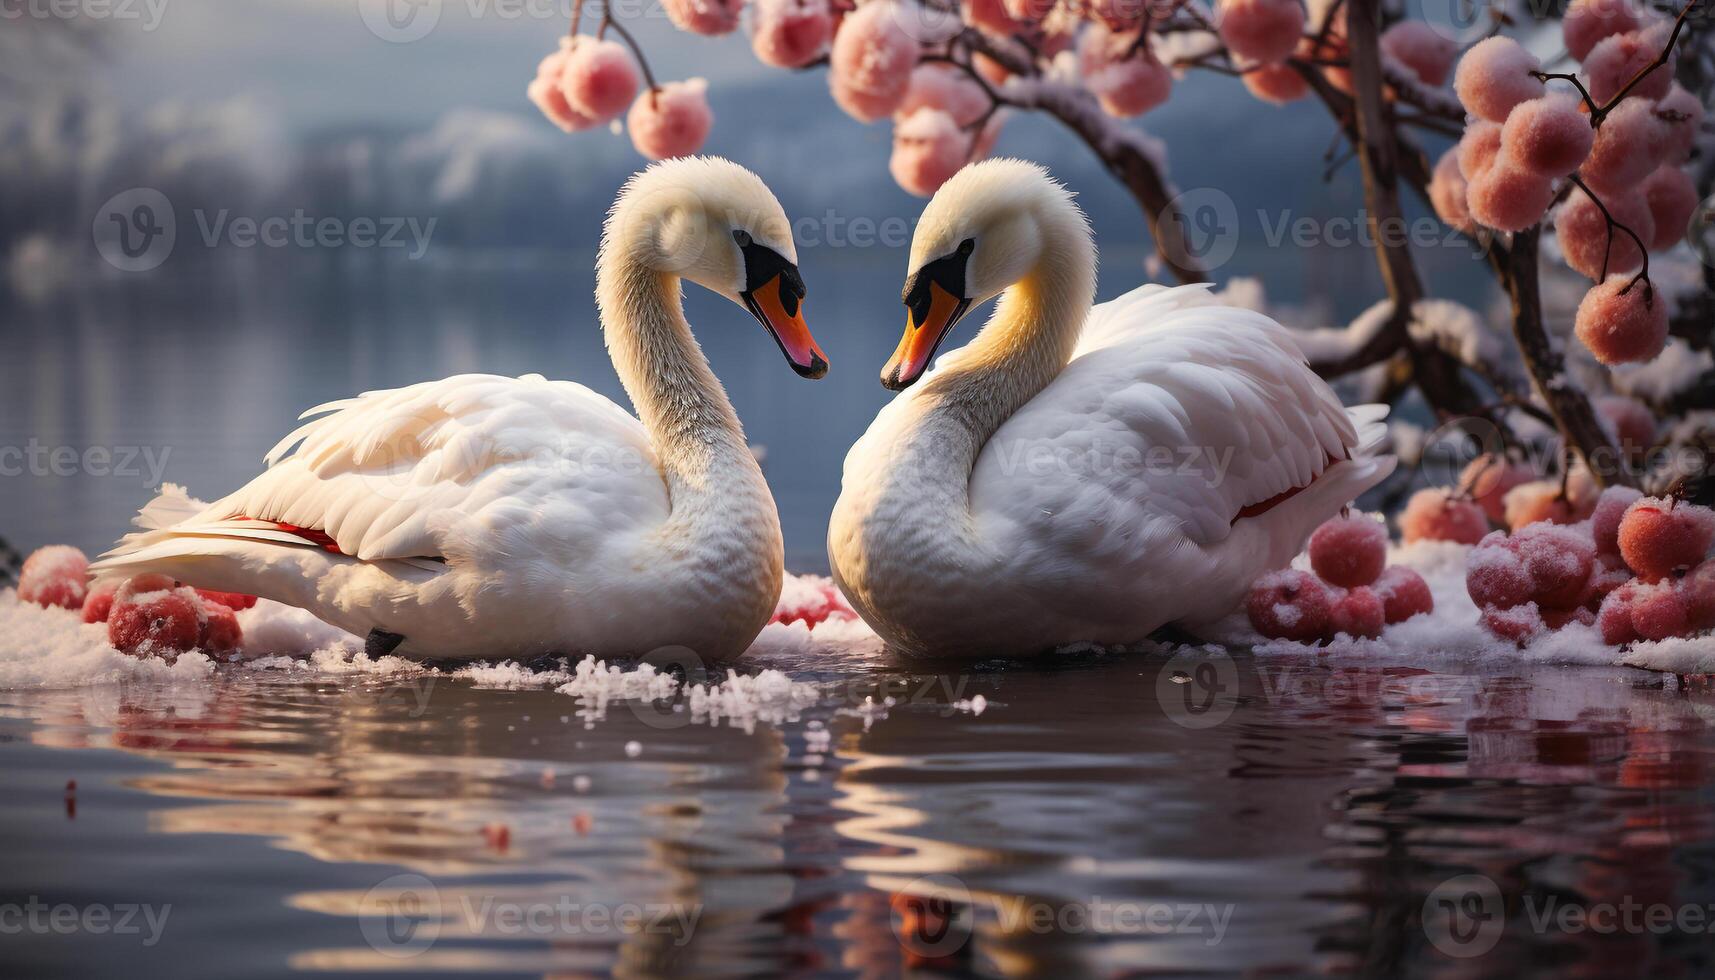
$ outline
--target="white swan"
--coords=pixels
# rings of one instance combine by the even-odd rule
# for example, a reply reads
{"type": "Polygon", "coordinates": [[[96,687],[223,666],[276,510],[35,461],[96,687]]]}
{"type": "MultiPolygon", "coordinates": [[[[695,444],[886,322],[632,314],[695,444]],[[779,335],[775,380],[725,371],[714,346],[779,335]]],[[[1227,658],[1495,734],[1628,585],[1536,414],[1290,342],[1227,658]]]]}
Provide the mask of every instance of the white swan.
{"type": "Polygon", "coordinates": [[[905,333],[882,381],[895,390],[923,381],[888,404],[848,455],[827,545],[835,578],[859,614],[889,644],[907,654],[943,656],[1018,656],[1075,644],[1127,646],[1170,622],[1197,633],[1231,612],[1259,573],[1289,564],[1316,526],[1392,471],[1393,458],[1368,456],[1385,435],[1385,407],[1347,409],[1307,365],[1287,330],[1260,313],[1218,306],[1203,287],[1145,287],[1094,309],[1095,257],[1090,230],[1069,194],[1036,165],[997,159],[963,169],[926,206],[914,238],[904,299],[909,311],[905,333]],[[941,341],[968,308],[1006,291],[979,336],[922,376],[941,341]]]}
{"type": "Polygon", "coordinates": [[[783,582],[783,543],[776,507],[731,405],[683,317],[679,281],[686,278],[744,305],[768,328],[797,374],[820,378],[828,364],[801,317],[803,290],[787,218],[761,179],[729,161],[704,158],[661,163],[629,180],[607,218],[597,265],[597,299],[609,353],[639,418],[578,383],[470,374],[366,395],[310,409],[317,417],[289,435],[267,455],[268,469],[237,492],[206,507],[172,492],[156,499],[137,520],[144,527],[93,567],[103,577],[161,572],[197,587],[255,594],[301,607],[330,623],[370,639],[370,648],[429,658],[513,657],[555,652],[624,656],[680,645],[711,661],[742,654],[769,619],[783,582]]]}

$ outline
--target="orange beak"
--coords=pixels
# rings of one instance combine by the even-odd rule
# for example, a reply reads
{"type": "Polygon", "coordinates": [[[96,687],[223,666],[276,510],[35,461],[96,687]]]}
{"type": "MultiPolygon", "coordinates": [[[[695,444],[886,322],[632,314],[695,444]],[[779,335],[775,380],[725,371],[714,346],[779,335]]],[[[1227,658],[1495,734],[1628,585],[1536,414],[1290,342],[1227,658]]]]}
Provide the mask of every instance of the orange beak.
{"type": "Polygon", "coordinates": [[[884,387],[896,391],[903,390],[918,380],[927,369],[944,339],[969,309],[971,301],[950,292],[937,281],[927,282],[927,302],[909,303],[906,328],[893,356],[883,368],[881,380],[884,387]]]}
{"type": "Polygon", "coordinates": [[[828,359],[813,337],[802,315],[802,303],[798,294],[788,289],[783,275],[777,274],[755,289],[741,293],[741,298],[747,308],[771,333],[795,372],[804,378],[818,379],[826,375],[829,365],[828,359]]]}

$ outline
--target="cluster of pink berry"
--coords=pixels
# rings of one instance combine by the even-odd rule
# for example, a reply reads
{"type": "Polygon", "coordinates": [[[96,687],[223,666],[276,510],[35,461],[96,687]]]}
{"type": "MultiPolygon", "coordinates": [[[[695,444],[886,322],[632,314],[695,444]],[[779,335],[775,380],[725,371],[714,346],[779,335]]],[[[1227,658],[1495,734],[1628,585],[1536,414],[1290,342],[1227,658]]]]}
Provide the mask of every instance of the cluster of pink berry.
{"type": "Polygon", "coordinates": [[[1325,523],[1310,537],[1309,554],[1314,574],[1291,568],[1266,574],[1254,583],[1245,603],[1251,626],[1264,637],[1307,643],[1323,642],[1341,634],[1357,638],[1379,638],[1385,627],[1434,610],[1432,590],[1417,572],[1405,566],[1386,567],[1388,537],[1384,524],[1362,516],[1344,516],[1325,523]]]}
{"type": "Polygon", "coordinates": [[[1541,635],[1574,622],[1598,628],[1605,642],[1613,645],[1691,635],[1715,628],[1715,562],[1708,559],[1715,540],[1715,510],[1667,499],[1646,497],[1629,488],[1610,488],[1600,495],[1589,519],[1574,525],[1533,522],[1509,534],[1497,530],[1483,539],[1467,557],[1467,590],[1482,612],[1482,624],[1494,635],[1523,645],[1541,635]]]}
{"type": "Polygon", "coordinates": [[[706,98],[706,81],[699,78],[653,86],[639,94],[642,85],[634,56],[619,42],[583,35],[561,38],[560,47],[540,61],[536,78],[527,87],[528,98],[554,123],[569,133],[612,122],[624,111],[628,130],[637,152],[654,160],[695,153],[702,145],[712,126],[713,117],[706,98]]]}
{"type": "Polygon", "coordinates": [[[25,561],[20,573],[17,590],[20,601],[80,611],[84,624],[106,623],[110,643],[122,652],[173,658],[193,649],[224,658],[239,651],[243,634],[235,612],[255,606],[256,596],[191,589],[161,575],[141,575],[124,582],[88,583],[88,558],[75,547],[58,545],[40,548],[25,561]]]}
{"type": "Polygon", "coordinates": [[[794,581],[791,588],[784,591],[771,620],[772,623],[788,624],[800,622],[812,628],[830,620],[847,621],[857,619],[856,614],[846,602],[831,579],[808,576],[787,576],[794,581]]]}
{"type": "Polygon", "coordinates": [[[1493,36],[1470,48],[1458,62],[1453,88],[1471,117],[1459,143],[1440,157],[1429,190],[1437,214],[1450,225],[1475,233],[1478,226],[1517,233],[1540,223],[1553,206],[1555,235],[1568,266],[1597,282],[1578,307],[1576,333],[1601,363],[1646,362],[1661,354],[1668,337],[1667,310],[1647,279],[1647,252],[1671,249],[1684,235],[1698,204],[1694,181],[1681,167],[1690,157],[1704,110],[1695,96],[1674,82],[1673,26],[1634,0],[1574,0],[1562,23],[1567,49],[1583,66],[1579,75],[1543,73],[1539,60],[1510,37],[1493,36]],[[1577,90],[1550,91],[1550,80],[1565,80],[1577,90]],[[1571,189],[1558,207],[1564,182],[1571,189]]]}

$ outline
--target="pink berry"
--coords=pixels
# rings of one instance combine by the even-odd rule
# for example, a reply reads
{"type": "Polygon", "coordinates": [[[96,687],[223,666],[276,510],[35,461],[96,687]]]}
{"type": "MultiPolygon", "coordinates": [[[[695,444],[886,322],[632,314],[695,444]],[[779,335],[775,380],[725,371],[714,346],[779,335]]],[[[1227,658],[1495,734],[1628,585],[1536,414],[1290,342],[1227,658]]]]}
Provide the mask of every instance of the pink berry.
{"type": "Polygon", "coordinates": [[[1657,585],[1641,588],[1630,603],[1632,626],[1641,639],[1655,641],[1688,634],[1690,630],[1688,609],[1679,592],[1672,583],[1663,582],[1657,585]]]}
{"type": "Polygon", "coordinates": [[[641,93],[633,104],[627,118],[627,126],[635,148],[644,156],[656,160],[693,154],[701,148],[712,126],[713,118],[706,96],[707,84],[703,78],[693,78],[685,81],[664,83],[657,91],[641,93]]]}
{"type": "Polygon", "coordinates": [[[1294,69],[1283,62],[1258,66],[1245,70],[1241,77],[1243,83],[1253,96],[1264,101],[1278,105],[1283,105],[1302,99],[1309,91],[1309,83],[1294,69]]]}
{"type": "Polygon", "coordinates": [[[1540,61],[1511,38],[1497,35],[1481,41],[1466,52],[1457,65],[1454,83],[1455,92],[1468,111],[1482,119],[1501,124],[1517,104],[1543,96],[1545,83],[1531,76],[1532,72],[1540,69],[1540,61]]]}
{"type": "Polygon", "coordinates": [[[1018,34],[1028,34],[1031,26],[1012,17],[1008,12],[1003,0],[961,0],[961,16],[965,22],[978,29],[999,37],[1008,38],[1018,34]]]}
{"type": "Polygon", "coordinates": [[[889,165],[890,172],[903,189],[920,196],[931,196],[964,165],[971,152],[971,137],[962,132],[949,113],[937,109],[923,108],[895,125],[893,151],[889,165]]]}
{"type": "Polygon", "coordinates": [[[1669,329],[1665,299],[1654,292],[1646,281],[1634,282],[1626,275],[1613,275],[1605,282],[1591,288],[1580,303],[1575,318],[1575,333],[1603,365],[1651,361],[1665,349],[1669,329]]]}
{"type": "Polygon", "coordinates": [[[1681,580],[1679,586],[1682,599],[1686,606],[1689,629],[1696,631],[1715,629],[1715,559],[1703,563],[1681,580]]]}
{"type": "Polygon", "coordinates": [[[105,623],[109,618],[119,583],[112,579],[90,585],[82,609],[82,622],[87,623],[105,623]]]}
{"type": "Polygon", "coordinates": [[[1641,461],[1655,443],[1657,436],[1656,420],[1652,411],[1640,401],[1628,397],[1615,395],[1593,399],[1592,404],[1603,427],[1614,439],[1619,448],[1635,461],[1641,461]]]}
{"type": "Polygon", "coordinates": [[[1599,499],[1592,517],[1592,535],[1599,554],[1608,555],[1620,555],[1619,530],[1625,513],[1632,503],[1642,498],[1643,494],[1636,489],[1624,486],[1613,486],[1604,490],[1599,499]]]}
{"type": "Polygon", "coordinates": [[[1686,162],[1691,154],[1706,111],[1697,97],[1675,83],[1668,95],[1655,104],[1654,113],[1664,130],[1662,149],[1664,162],[1676,165],[1686,162]]]}
{"type": "Polygon", "coordinates": [[[744,0],[664,0],[664,9],[669,20],[678,28],[688,32],[709,36],[723,35],[731,32],[738,27],[744,0]]]}
{"type": "MultiPolygon", "coordinates": [[[[1613,276],[1637,271],[1643,263],[1644,253],[1632,236],[1620,227],[1612,227],[1595,200],[1579,189],[1573,192],[1557,211],[1554,225],[1562,253],[1572,268],[1595,281],[1601,281],[1604,275],[1613,276]]],[[[1651,242],[1654,234],[1653,219],[1648,205],[1640,190],[1621,194],[1603,194],[1602,201],[1614,222],[1633,232],[1645,243],[1651,242]]]]}
{"type": "Polygon", "coordinates": [[[1574,60],[1583,61],[1598,42],[1612,35],[1631,31],[1641,26],[1641,21],[1632,7],[1637,0],[1573,0],[1562,20],[1563,35],[1568,52],[1574,60]]]}
{"type": "Polygon", "coordinates": [[[1448,149],[1438,160],[1428,189],[1431,203],[1437,215],[1450,226],[1468,232],[1474,230],[1475,226],[1467,205],[1468,184],[1459,168],[1456,149],[1448,149]]]}
{"type": "Polygon", "coordinates": [[[1632,621],[1632,604],[1638,591],[1635,584],[1617,589],[1604,598],[1597,615],[1597,628],[1606,644],[1616,646],[1636,641],[1639,637],[1632,621]]]}
{"type": "Polygon", "coordinates": [[[1414,494],[1399,518],[1403,541],[1408,544],[1418,541],[1445,541],[1476,545],[1489,531],[1489,525],[1482,509],[1474,502],[1457,497],[1452,490],[1445,488],[1427,488],[1414,494]]]}
{"type": "Polygon", "coordinates": [[[816,59],[826,48],[833,34],[833,19],[828,0],[756,0],[754,7],[754,29],[752,47],[759,60],[774,67],[799,68],[816,59]]]}
{"type": "Polygon", "coordinates": [[[88,558],[79,550],[66,544],[39,548],[26,559],[19,574],[17,590],[18,598],[22,601],[44,606],[81,610],[86,597],[88,558]]]}
{"type": "Polygon", "coordinates": [[[1579,519],[1578,510],[1569,496],[1563,496],[1559,480],[1541,480],[1519,485],[1504,495],[1505,522],[1510,530],[1517,531],[1532,524],[1543,523],[1566,525],[1576,523],[1579,519]]]}
{"type": "Polygon", "coordinates": [[[557,50],[546,56],[539,64],[537,76],[527,87],[527,96],[548,119],[566,132],[584,130],[596,125],[597,120],[583,115],[569,104],[562,86],[565,70],[573,45],[573,38],[563,37],[557,50]]]}
{"type": "Polygon", "coordinates": [[[905,98],[895,114],[895,121],[902,121],[921,109],[935,109],[949,114],[960,128],[974,124],[989,108],[989,98],[968,76],[958,69],[935,63],[921,64],[913,70],[905,98]]]}
{"type": "Polygon", "coordinates": [[[1497,122],[1475,121],[1468,125],[1455,149],[1461,172],[1468,182],[1486,173],[1499,158],[1502,146],[1503,126],[1497,122]]]}
{"type": "Polygon", "coordinates": [[[1434,606],[1433,595],[1427,583],[1418,572],[1406,566],[1391,566],[1383,571],[1372,588],[1383,601],[1386,624],[1400,623],[1417,615],[1433,612],[1434,606]]]}
{"type": "Polygon", "coordinates": [[[1334,602],[1330,615],[1330,632],[1337,634],[1344,634],[1356,638],[1376,638],[1381,636],[1386,620],[1384,601],[1369,587],[1358,587],[1347,592],[1334,602]]]}
{"type": "Polygon", "coordinates": [[[109,642],[120,651],[135,654],[157,654],[174,656],[197,646],[202,630],[198,598],[193,590],[175,584],[164,576],[144,575],[132,579],[118,589],[108,620],[109,642]]]}
{"type": "Polygon", "coordinates": [[[599,122],[611,120],[626,110],[636,97],[640,84],[638,69],[628,49],[620,42],[581,36],[573,46],[562,76],[561,87],[569,105],[579,114],[599,122]]]}
{"type": "Polygon", "coordinates": [[[1220,36],[1232,53],[1244,61],[1270,63],[1283,61],[1292,55],[1304,31],[1306,11],[1296,0],[1222,0],[1217,17],[1217,26],[1220,36]]]}
{"type": "Polygon", "coordinates": [[[1563,610],[1579,606],[1585,598],[1586,589],[1595,567],[1596,548],[1591,539],[1568,527],[1539,523],[1520,528],[1511,543],[1532,581],[1532,598],[1543,610],[1563,610]]]}
{"type": "Polygon", "coordinates": [[[1561,178],[1577,170],[1591,150],[1595,136],[1588,117],[1579,111],[1580,101],[1574,96],[1557,93],[1520,103],[1508,116],[1502,130],[1502,148],[1509,162],[1541,177],[1561,178]]]}
{"type": "Polygon", "coordinates": [[[1360,516],[1335,517],[1316,529],[1309,540],[1309,555],[1313,569],[1325,581],[1336,586],[1350,589],[1373,584],[1385,568],[1388,538],[1385,526],[1377,521],[1360,516]]]}
{"type": "Polygon", "coordinates": [[[850,115],[862,122],[870,122],[892,115],[904,101],[919,54],[919,46],[902,25],[905,15],[894,0],[876,0],[863,4],[843,18],[836,32],[830,56],[829,84],[836,103],[850,115]]]}
{"type": "Polygon", "coordinates": [[[1134,50],[1134,38],[1115,34],[1098,24],[1085,31],[1079,50],[1079,61],[1086,87],[1096,94],[1105,112],[1122,119],[1142,114],[1164,103],[1171,93],[1172,75],[1147,49],[1134,50]]]}
{"type": "Polygon", "coordinates": [[[1554,197],[1554,189],[1550,180],[1503,160],[1490,167],[1488,171],[1470,181],[1467,200],[1471,215],[1478,223],[1500,231],[1517,232],[1538,224],[1544,216],[1554,197]]]}
{"type": "Polygon", "coordinates": [[[1466,580],[1468,594],[1478,606],[1509,609],[1529,602],[1537,589],[1525,562],[1502,533],[1496,532],[1487,537],[1467,555],[1466,580]]]}
{"type": "Polygon", "coordinates": [[[1402,20],[1389,27],[1380,37],[1380,46],[1383,52],[1397,61],[1419,80],[1428,86],[1439,87],[1445,83],[1458,55],[1458,45],[1423,20],[1402,20]]]}
{"type": "Polygon", "coordinates": [[[1657,582],[1680,571],[1688,571],[1704,562],[1715,539],[1715,510],[1662,498],[1644,498],[1634,502],[1626,511],[1621,522],[1618,537],[1621,555],[1644,582],[1657,582]]]}
{"type": "MultiPolygon", "coordinates": [[[[1641,71],[1648,67],[1660,56],[1669,36],[1667,25],[1663,24],[1609,36],[1596,43],[1583,62],[1584,85],[1598,105],[1607,103],[1641,71]]],[[[1628,95],[1648,100],[1660,99],[1668,94],[1675,74],[1675,58],[1671,53],[1664,65],[1654,68],[1637,84],[1629,90],[1628,95]]]]}
{"type": "Polygon", "coordinates": [[[1479,622],[1494,636],[1522,646],[1546,632],[1547,626],[1540,612],[1534,603],[1527,603],[1516,607],[1506,608],[1484,607],[1479,622]]]}
{"type": "Polygon", "coordinates": [[[1470,495],[1492,521],[1500,523],[1505,521],[1504,496],[1515,487],[1536,480],[1536,473],[1530,466],[1507,459],[1504,455],[1484,454],[1472,460],[1460,474],[1459,487],[1470,495]]]}
{"type": "Polygon", "coordinates": [[[1648,240],[1651,251],[1667,251],[1687,236],[1700,200],[1694,182],[1686,172],[1676,166],[1664,165],[1656,170],[1644,181],[1642,189],[1651,214],[1655,234],[1648,240]]]}
{"type": "Polygon", "coordinates": [[[1635,577],[1619,555],[1599,552],[1584,603],[1588,608],[1596,608],[1606,597],[1627,584],[1635,581],[1635,577]]]}
{"type": "Polygon", "coordinates": [[[1557,631],[1575,623],[1581,625],[1594,627],[1596,623],[1596,614],[1589,609],[1580,607],[1570,609],[1554,610],[1541,610],[1540,614],[1547,629],[1553,631],[1557,631]]]}
{"type": "Polygon", "coordinates": [[[1653,104],[1643,99],[1627,99],[1611,112],[1596,131],[1587,157],[1579,170],[1583,181],[1607,203],[1609,197],[1631,191],[1665,161],[1673,135],[1666,122],[1657,115],[1653,104]]]}
{"type": "Polygon", "coordinates": [[[1332,612],[1332,599],[1326,586],[1309,573],[1292,569],[1286,569],[1264,575],[1254,583],[1246,601],[1246,608],[1252,626],[1265,637],[1306,643],[1319,641],[1328,633],[1332,612]]]}
{"type": "Polygon", "coordinates": [[[220,603],[205,601],[201,605],[201,627],[197,644],[197,648],[211,654],[230,654],[238,650],[242,642],[242,630],[233,609],[220,603]]]}

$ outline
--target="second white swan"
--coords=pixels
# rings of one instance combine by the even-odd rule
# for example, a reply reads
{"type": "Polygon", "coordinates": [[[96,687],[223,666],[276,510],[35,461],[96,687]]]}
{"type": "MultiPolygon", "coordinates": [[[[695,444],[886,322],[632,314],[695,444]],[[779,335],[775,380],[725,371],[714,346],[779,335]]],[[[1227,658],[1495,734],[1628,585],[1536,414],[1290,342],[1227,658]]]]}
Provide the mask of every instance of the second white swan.
{"type": "Polygon", "coordinates": [[[1287,330],[1260,313],[1216,305],[1203,287],[1144,287],[1093,309],[1096,261],[1090,229],[1068,193],[1035,164],[996,159],[965,168],[942,187],[926,207],[914,238],[905,290],[907,329],[882,378],[886,387],[907,390],[886,406],[848,455],[827,543],[834,577],[856,610],[892,647],[909,654],[958,657],[1030,655],[1074,644],[1128,646],[1168,623],[1198,633],[1232,612],[1258,574],[1289,564],[1315,527],[1391,472],[1395,460],[1370,454],[1385,438],[1382,406],[1348,409],[1308,366],[1287,330]],[[925,372],[944,338],[971,306],[1005,292],[992,318],[975,339],[925,372]]]}

